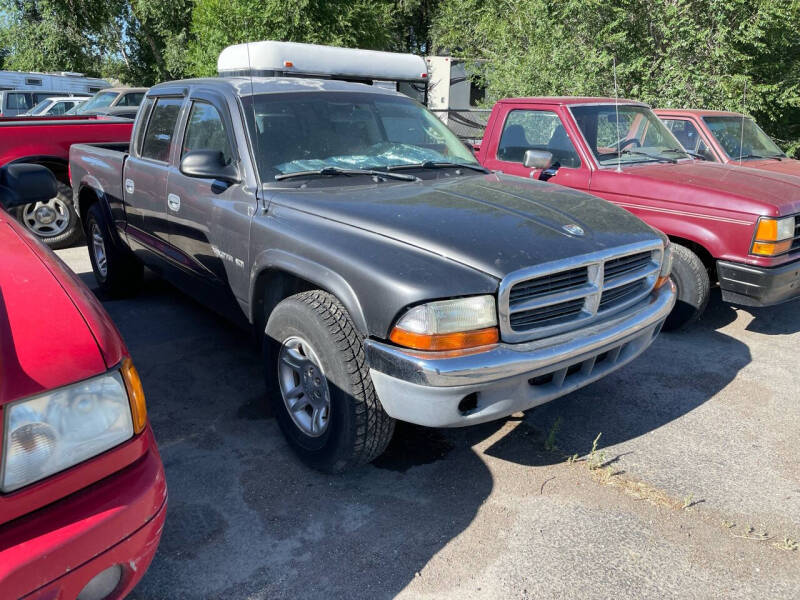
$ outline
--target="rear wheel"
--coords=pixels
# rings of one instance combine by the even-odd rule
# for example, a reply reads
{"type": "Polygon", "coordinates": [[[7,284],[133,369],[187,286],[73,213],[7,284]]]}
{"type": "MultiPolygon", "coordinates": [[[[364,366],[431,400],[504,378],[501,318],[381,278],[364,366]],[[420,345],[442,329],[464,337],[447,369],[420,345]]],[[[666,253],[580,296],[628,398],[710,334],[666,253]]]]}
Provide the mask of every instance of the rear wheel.
{"type": "Polygon", "coordinates": [[[88,210],[85,226],[89,254],[95,278],[101,290],[113,297],[122,297],[129,296],[137,292],[141,286],[143,275],[143,265],[129,251],[119,248],[112,237],[110,224],[100,205],[96,202],[88,210]]]}
{"type": "Polygon", "coordinates": [[[62,182],[58,182],[56,196],[46,201],[33,203],[21,206],[15,209],[15,217],[32,233],[48,246],[53,249],[66,248],[77,242],[81,234],[79,219],[73,205],[71,188],[62,182]]]}
{"type": "Polygon", "coordinates": [[[663,325],[665,330],[674,330],[686,327],[696,321],[705,310],[710,296],[710,279],[706,267],[697,255],[686,247],[672,243],[673,262],[671,277],[677,288],[677,300],[675,306],[663,325]]]}
{"type": "Polygon", "coordinates": [[[391,439],[395,423],[384,411],[376,395],[366,366],[361,337],[353,325],[348,313],[335,297],[323,291],[314,290],[289,297],[278,305],[269,316],[264,337],[265,373],[271,407],[290,446],[307,465],[324,472],[337,473],[370,462],[383,452],[391,439]]]}

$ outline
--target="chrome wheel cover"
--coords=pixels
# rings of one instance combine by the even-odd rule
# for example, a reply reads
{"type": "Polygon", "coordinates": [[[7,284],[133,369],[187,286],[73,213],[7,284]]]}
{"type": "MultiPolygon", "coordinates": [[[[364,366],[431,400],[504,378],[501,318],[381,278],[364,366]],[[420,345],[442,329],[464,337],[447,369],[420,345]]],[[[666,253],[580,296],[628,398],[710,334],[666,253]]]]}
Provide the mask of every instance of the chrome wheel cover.
{"type": "Polygon", "coordinates": [[[70,222],[70,210],[65,202],[57,196],[46,201],[25,205],[22,214],[22,221],[28,229],[38,236],[44,238],[54,237],[62,234],[68,229],[70,222]]]}
{"type": "Polygon", "coordinates": [[[280,349],[278,361],[278,375],[281,394],[289,415],[299,430],[309,437],[318,437],[324,434],[329,424],[331,408],[330,392],[327,380],[315,351],[307,341],[297,336],[291,336],[283,342],[280,349]]]}

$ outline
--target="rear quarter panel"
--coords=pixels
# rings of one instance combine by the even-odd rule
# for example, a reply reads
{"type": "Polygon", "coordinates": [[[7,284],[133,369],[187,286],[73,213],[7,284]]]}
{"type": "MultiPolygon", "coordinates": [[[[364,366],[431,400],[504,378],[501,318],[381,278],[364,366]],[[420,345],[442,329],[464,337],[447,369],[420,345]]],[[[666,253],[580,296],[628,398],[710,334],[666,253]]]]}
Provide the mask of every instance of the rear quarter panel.
{"type": "Polygon", "coordinates": [[[81,218],[85,219],[91,192],[95,194],[109,211],[109,216],[118,227],[125,225],[125,215],[123,203],[123,171],[127,152],[90,144],[75,144],[70,150],[69,161],[74,203],[81,218]]]}

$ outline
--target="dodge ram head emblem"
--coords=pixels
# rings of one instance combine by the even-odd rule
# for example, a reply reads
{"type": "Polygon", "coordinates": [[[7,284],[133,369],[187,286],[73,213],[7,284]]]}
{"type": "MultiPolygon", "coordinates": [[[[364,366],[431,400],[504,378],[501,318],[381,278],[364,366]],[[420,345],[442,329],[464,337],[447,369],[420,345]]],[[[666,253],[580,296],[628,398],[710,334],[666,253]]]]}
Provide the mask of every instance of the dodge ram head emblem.
{"type": "Polygon", "coordinates": [[[575,236],[584,236],[584,230],[579,226],[575,224],[568,224],[561,227],[568,233],[575,236]]]}

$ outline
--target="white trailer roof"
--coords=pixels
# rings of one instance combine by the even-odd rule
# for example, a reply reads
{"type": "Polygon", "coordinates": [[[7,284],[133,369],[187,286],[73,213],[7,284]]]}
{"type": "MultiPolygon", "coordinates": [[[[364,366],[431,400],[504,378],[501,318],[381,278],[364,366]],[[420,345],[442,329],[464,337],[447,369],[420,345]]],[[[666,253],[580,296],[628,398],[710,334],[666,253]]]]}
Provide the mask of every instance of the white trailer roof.
{"type": "Polygon", "coordinates": [[[270,41],[260,41],[228,46],[218,56],[218,74],[223,75],[315,75],[339,78],[397,81],[426,81],[428,75],[425,60],[417,55],[288,42],[270,41]]]}

